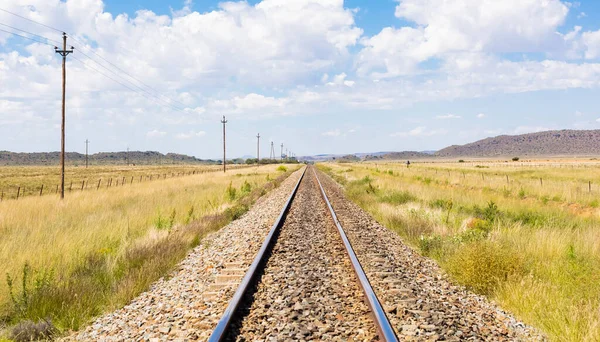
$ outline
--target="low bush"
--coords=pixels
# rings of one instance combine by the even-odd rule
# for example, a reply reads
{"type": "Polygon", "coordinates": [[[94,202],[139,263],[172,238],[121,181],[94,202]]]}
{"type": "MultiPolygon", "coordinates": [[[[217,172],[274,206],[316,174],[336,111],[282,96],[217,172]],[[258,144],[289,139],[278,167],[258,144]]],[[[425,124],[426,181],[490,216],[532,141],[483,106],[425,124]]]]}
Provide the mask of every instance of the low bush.
{"type": "Polygon", "coordinates": [[[280,165],[276,170],[282,172],[286,172],[287,170],[287,169],[284,165],[280,165]]]}
{"type": "Polygon", "coordinates": [[[496,289],[499,285],[510,277],[523,273],[524,267],[522,260],[508,248],[504,248],[495,242],[487,240],[482,240],[467,244],[457,250],[446,262],[448,272],[461,284],[480,294],[489,295],[493,294],[496,289]]]}
{"type": "Polygon", "coordinates": [[[417,198],[407,191],[389,191],[380,197],[380,198],[382,202],[391,204],[396,205],[400,205],[406,203],[417,200],[415,199],[417,198]]]}

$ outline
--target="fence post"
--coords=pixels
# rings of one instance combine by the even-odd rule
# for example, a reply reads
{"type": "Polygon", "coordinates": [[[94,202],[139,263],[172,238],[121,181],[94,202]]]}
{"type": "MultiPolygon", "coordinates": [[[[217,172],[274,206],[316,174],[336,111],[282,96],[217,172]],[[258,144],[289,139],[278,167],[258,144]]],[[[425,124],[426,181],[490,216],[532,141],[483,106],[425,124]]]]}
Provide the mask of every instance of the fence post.
{"type": "Polygon", "coordinates": [[[142,178],[143,176],[141,174],[140,178],[140,182],[142,182],[142,178]]]}
{"type": "Polygon", "coordinates": [[[55,192],[57,195],[58,191],[58,185],[57,183],[55,192]]]}
{"type": "Polygon", "coordinates": [[[540,186],[543,187],[543,180],[540,176],[540,186]]]}
{"type": "Polygon", "coordinates": [[[42,196],[44,186],[42,183],[40,191],[40,196],[42,196]]]}
{"type": "Polygon", "coordinates": [[[133,184],[133,180],[134,178],[132,175],[130,185],[133,184]]]}
{"type": "Polygon", "coordinates": [[[85,190],[84,189],[85,183],[85,179],[83,182],[82,180],[82,184],[81,191],[85,190]]]}
{"type": "Polygon", "coordinates": [[[73,182],[71,181],[69,189],[69,191],[72,191],[72,186],[73,182]]]}
{"type": "Polygon", "coordinates": [[[19,199],[20,191],[21,187],[19,185],[16,199],[18,200],[19,199]]]}
{"type": "Polygon", "coordinates": [[[99,179],[97,187],[97,189],[98,191],[101,183],[101,179],[99,179]]]}
{"type": "Polygon", "coordinates": [[[510,176],[506,175],[507,184],[511,184],[509,182],[509,177],[510,176]]]}
{"type": "Polygon", "coordinates": [[[125,185],[126,181],[124,176],[123,178],[122,183],[122,185],[125,185]]]}

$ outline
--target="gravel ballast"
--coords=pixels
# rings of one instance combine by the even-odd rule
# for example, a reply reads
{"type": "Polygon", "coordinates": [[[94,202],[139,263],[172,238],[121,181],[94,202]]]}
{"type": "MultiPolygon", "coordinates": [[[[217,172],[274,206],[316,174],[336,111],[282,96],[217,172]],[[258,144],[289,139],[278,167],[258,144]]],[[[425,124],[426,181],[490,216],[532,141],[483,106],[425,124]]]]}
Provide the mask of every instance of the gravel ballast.
{"type": "Polygon", "coordinates": [[[85,329],[67,339],[71,340],[94,341],[123,341],[206,340],[226,307],[238,283],[232,282],[226,286],[215,286],[218,278],[229,263],[233,263],[236,268],[247,269],[259,249],[266,234],[277,217],[301,174],[302,170],[298,170],[282,182],[280,186],[259,199],[250,210],[239,219],[232,222],[217,232],[206,237],[180,264],[168,280],[161,279],[123,308],[99,318],[85,329]]]}
{"type": "Polygon", "coordinates": [[[406,245],[398,235],[381,225],[357,205],[346,198],[341,186],[324,173],[318,172],[321,181],[336,213],[376,293],[400,339],[408,341],[459,341],[463,340],[478,341],[542,341],[546,339],[532,328],[519,321],[482,296],[477,295],[453,284],[433,260],[423,257],[406,245]]]}
{"type": "Polygon", "coordinates": [[[239,311],[246,311],[246,316],[242,321],[232,325],[238,332],[237,336],[229,336],[229,340],[243,341],[284,340],[339,340],[370,341],[376,338],[376,330],[350,262],[346,254],[342,241],[322,199],[313,172],[309,168],[304,177],[267,263],[250,306],[239,311]]]}

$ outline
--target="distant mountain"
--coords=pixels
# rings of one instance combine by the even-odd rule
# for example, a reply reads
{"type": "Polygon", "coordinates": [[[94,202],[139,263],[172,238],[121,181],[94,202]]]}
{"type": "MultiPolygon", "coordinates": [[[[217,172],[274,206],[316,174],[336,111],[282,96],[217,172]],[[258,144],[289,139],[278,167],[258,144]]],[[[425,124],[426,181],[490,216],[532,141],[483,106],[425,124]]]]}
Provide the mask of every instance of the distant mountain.
{"type": "MultiPolygon", "coordinates": [[[[125,164],[128,159],[130,164],[212,164],[217,162],[213,160],[204,160],[181,154],[169,153],[165,155],[161,153],[153,151],[145,151],[147,152],[135,151],[126,152],[103,152],[89,155],[88,160],[90,165],[104,165],[125,164]]],[[[58,165],[60,161],[60,152],[34,153],[19,153],[4,151],[0,151],[0,165],[58,165]]],[[[67,165],[85,165],[85,154],[73,152],[66,152],[65,159],[67,165]]]]}
{"type": "Polygon", "coordinates": [[[464,145],[455,145],[448,147],[436,152],[434,156],[443,157],[491,157],[502,156],[506,157],[539,156],[580,155],[578,156],[600,155],[600,130],[557,130],[511,136],[504,135],[488,138],[464,145]]]}
{"type": "Polygon", "coordinates": [[[407,151],[401,152],[389,152],[384,154],[376,155],[367,155],[363,158],[368,161],[383,160],[405,160],[425,158],[431,158],[432,154],[427,152],[407,151]]]}

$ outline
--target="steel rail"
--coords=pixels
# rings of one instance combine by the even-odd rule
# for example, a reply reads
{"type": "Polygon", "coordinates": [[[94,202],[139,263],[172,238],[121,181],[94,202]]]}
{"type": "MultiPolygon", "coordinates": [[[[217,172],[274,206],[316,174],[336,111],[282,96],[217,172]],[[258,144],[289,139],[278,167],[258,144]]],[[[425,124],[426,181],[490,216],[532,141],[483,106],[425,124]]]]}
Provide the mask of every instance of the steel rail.
{"type": "Polygon", "coordinates": [[[279,231],[285,220],[293,199],[306,172],[306,166],[304,170],[282,210],[279,216],[271,228],[262,246],[245,275],[233,296],[217,325],[208,340],[210,342],[216,342],[221,341],[226,337],[227,329],[234,317],[236,311],[249,287],[256,278],[260,267],[266,260],[268,250],[273,246],[275,234],[279,231]]]}
{"type": "Polygon", "coordinates": [[[329,209],[331,215],[340,235],[354,270],[365,295],[366,301],[372,312],[379,335],[380,339],[390,342],[398,340],[394,330],[391,325],[372,287],[343,229],[319,179],[315,170],[313,169],[314,174],[320,188],[322,196],[329,209]]]}

